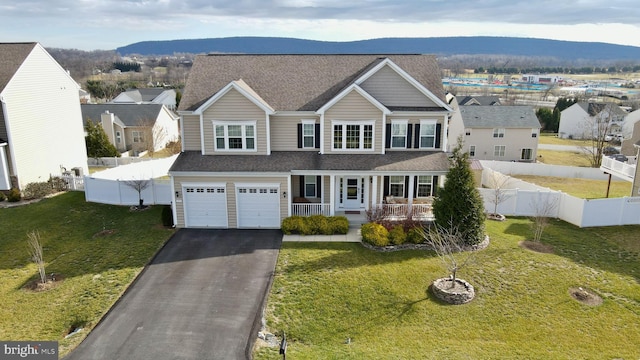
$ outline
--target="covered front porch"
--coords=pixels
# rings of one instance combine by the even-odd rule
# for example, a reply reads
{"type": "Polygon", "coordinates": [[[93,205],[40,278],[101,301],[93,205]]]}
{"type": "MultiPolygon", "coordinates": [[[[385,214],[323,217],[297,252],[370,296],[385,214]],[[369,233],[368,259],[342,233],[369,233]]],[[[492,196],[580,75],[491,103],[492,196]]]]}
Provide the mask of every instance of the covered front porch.
{"type": "Polygon", "coordinates": [[[443,174],[432,172],[418,172],[404,173],[372,174],[360,174],[348,173],[317,175],[319,174],[291,175],[290,180],[291,197],[289,203],[290,215],[304,216],[319,215],[331,216],[336,215],[343,215],[361,220],[366,219],[367,212],[374,212],[376,216],[392,220],[412,219],[418,221],[433,221],[432,205],[436,190],[444,178],[443,174]]]}

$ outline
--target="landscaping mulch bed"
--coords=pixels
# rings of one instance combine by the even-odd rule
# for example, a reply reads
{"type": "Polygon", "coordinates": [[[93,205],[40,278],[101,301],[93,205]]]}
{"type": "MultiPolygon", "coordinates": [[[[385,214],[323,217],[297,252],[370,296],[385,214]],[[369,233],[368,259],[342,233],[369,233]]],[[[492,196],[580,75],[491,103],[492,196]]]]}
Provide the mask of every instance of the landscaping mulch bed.
{"type": "Polygon", "coordinates": [[[597,294],[591,290],[583,287],[573,287],[568,290],[572,298],[584,304],[591,306],[597,306],[603,304],[603,299],[597,294]]]}
{"type": "Polygon", "coordinates": [[[540,253],[548,253],[550,254],[554,252],[553,246],[550,245],[532,241],[522,241],[518,244],[522,247],[528,250],[540,253]]]}
{"type": "Polygon", "coordinates": [[[48,274],[47,277],[47,283],[42,283],[39,277],[26,283],[22,288],[28,291],[37,292],[47,291],[54,288],[58,286],[65,278],[60,274],[48,274]]]}

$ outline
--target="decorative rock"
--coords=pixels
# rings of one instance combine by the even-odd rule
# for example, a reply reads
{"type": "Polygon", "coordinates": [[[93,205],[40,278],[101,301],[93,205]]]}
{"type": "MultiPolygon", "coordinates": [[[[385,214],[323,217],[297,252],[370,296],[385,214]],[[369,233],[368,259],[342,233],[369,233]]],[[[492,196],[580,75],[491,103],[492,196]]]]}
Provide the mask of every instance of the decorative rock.
{"type": "Polygon", "coordinates": [[[451,278],[441,278],[434,281],[431,286],[432,293],[440,300],[450,304],[457,305],[468,303],[474,298],[475,294],[474,287],[463,279],[456,279],[456,285],[452,289],[450,286],[451,282],[451,278]]]}

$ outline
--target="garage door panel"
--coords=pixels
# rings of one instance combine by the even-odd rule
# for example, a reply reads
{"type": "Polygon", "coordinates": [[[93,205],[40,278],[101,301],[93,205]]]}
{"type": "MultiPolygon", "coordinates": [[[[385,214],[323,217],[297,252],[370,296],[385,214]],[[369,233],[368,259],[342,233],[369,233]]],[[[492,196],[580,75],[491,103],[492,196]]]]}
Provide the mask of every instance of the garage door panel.
{"type": "Polygon", "coordinates": [[[280,196],[279,185],[257,185],[255,186],[243,186],[237,188],[238,226],[242,228],[280,228],[280,196]]]}
{"type": "Polygon", "coordinates": [[[185,222],[187,227],[209,227],[226,228],[228,224],[226,200],[226,189],[222,187],[192,186],[185,187],[185,214],[186,220],[185,222]]]}

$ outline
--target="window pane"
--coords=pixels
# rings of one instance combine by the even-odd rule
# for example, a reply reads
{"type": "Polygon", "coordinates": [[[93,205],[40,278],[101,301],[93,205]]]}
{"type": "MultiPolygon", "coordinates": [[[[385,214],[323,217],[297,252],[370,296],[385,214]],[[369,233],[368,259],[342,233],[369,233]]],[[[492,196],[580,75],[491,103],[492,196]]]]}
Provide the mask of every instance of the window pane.
{"type": "Polygon", "coordinates": [[[255,139],[253,138],[247,138],[246,141],[246,149],[255,149],[255,139]]]}
{"type": "Polygon", "coordinates": [[[245,130],[247,138],[248,137],[253,137],[254,135],[254,126],[252,125],[246,125],[245,130]]]}
{"type": "Polygon", "coordinates": [[[229,136],[242,136],[242,126],[240,125],[230,125],[227,127],[228,135],[229,136]]]}
{"type": "Polygon", "coordinates": [[[242,149],[242,138],[229,138],[229,149],[242,149]]]}
{"type": "Polygon", "coordinates": [[[435,146],[435,139],[432,137],[421,137],[421,142],[420,147],[425,148],[431,148],[435,146]]]}
{"type": "Polygon", "coordinates": [[[364,149],[372,149],[373,139],[373,126],[371,125],[364,125],[364,149]]]}
{"type": "Polygon", "coordinates": [[[420,134],[423,136],[435,135],[435,131],[436,125],[434,124],[422,124],[420,128],[420,134]]]}
{"type": "Polygon", "coordinates": [[[360,126],[358,125],[346,125],[346,148],[349,149],[358,149],[360,146],[360,126]]]}
{"type": "Polygon", "coordinates": [[[396,136],[392,137],[391,147],[396,148],[405,148],[406,146],[406,137],[401,137],[396,136]]]}
{"type": "Polygon", "coordinates": [[[395,123],[396,124],[392,124],[392,135],[396,136],[397,135],[406,135],[407,131],[407,124],[403,124],[395,123]]]}
{"type": "Polygon", "coordinates": [[[340,125],[335,125],[334,128],[334,149],[341,149],[342,147],[342,126],[340,125]]]}
{"type": "Polygon", "coordinates": [[[431,185],[421,184],[419,184],[418,187],[418,197],[428,197],[432,195],[431,192],[431,185]]]}
{"type": "Polygon", "coordinates": [[[224,138],[216,138],[216,149],[224,149],[225,147],[225,145],[224,138]]]}
{"type": "Polygon", "coordinates": [[[224,136],[224,126],[222,125],[216,125],[215,128],[215,132],[216,136],[224,136]]]}
{"type": "Polygon", "coordinates": [[[312,136],[305,136],[303,139],[303,147],[306,148],[311,148],[315,147],[315,138],[312,136]]]}
{"type": "Polygon", "coordinates": [[[303,135],[308,136],[312,136],[314,135],[315,125],[316,124],[303,124],[303,135]]]}

